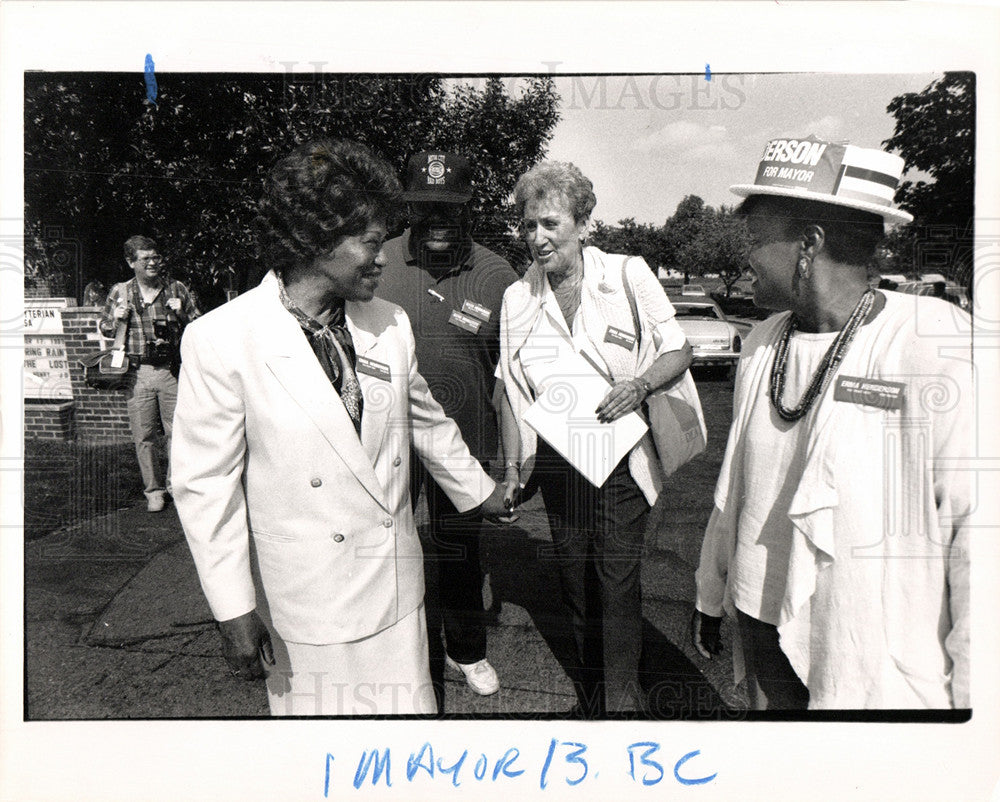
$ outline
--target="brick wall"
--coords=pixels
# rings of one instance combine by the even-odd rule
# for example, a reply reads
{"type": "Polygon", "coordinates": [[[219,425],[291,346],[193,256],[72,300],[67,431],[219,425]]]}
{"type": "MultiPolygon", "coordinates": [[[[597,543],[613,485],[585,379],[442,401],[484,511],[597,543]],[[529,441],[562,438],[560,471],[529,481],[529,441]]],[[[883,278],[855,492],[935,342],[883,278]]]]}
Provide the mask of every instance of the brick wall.
{"type": "Polygon", "coordinates": [[[39,439],[70,440],[75,439],[74,412],[75,404],[73,400],[53,401],[40,401],[26,398],[24,408],[24,434],[26,438],[39,439]]]}
{"type": "Polygon", "coordinates": [[[74,307],[62,310],[62,316],[75,410],[75,433],[79,439],[89,442],[115,442],[131,440],[124,394],[118,391],[92,389],[86,384],[83,370],[77,361],[85,354],[109,347],[110,342],[100,334],[97,323],[100,318],[101,309],[97,307],[74,307]]]}

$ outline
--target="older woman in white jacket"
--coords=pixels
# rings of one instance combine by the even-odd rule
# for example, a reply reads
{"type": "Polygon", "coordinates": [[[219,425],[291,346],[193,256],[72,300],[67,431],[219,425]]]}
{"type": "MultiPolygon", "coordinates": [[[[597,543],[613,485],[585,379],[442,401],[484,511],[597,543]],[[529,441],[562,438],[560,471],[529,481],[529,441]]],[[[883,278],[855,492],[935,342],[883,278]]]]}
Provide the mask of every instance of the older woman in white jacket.
{"type": "Polygon", "coordinates": [[[565,362],[582,356],[613,381],[597,411],[598,422],[609,423],[639,409],[649,394],[687,370],[692,356],[671,305],[652,272],[641,258],[607,254],[583,244],[595,198],[591,181],[570,163],[544,162],[520,177],[514,192],[523,236],[534,260],[523,278],[505,291],[501,315],[501,357],[499,372],[504,382],[506,426],[520,435],[519,459],[508,461],[505,482],[509,496],[517,484],[538,486],[544,500],[560,570],[563,599],[571,612],[576,658],[570,672],[580,701],[574,712],[587,717],[645,709],[637,677],[641,645],[640,559],[646,519],[660,489],[655,449],[647,433],[598,488],[593,485],[525,423],[525,412],[553,381],[565,378],[565,362]],[[622,276],[626,276],[637,301],[641,331],[636,331],[622,276]]]}

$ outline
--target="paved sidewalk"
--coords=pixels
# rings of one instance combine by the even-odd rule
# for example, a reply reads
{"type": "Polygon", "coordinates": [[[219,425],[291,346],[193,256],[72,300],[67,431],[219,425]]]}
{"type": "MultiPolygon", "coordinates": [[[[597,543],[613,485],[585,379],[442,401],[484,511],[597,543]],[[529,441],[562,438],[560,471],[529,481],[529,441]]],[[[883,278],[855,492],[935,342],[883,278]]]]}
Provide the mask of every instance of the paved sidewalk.
{"type": "MultiPolygon", "coordinates": [[[[231,679],[220,656],[217,636],[173,507],[160,514],[149,514],[140,504],[69,527],[25,544],[28,718],[39,719],[267,716],[268,710],[263,687],[231,679]]],[[[576,700],[560,659],[568,647],[555,569],[545,550],[550,541],[544,511],[536,497],[520,511],[520,519],[509,528],[490,527],[483,542],[483,560],[490,573],[485,595],[493,616],[487,655],[500,674],[502,690],[490,698],[474,695],[457,675],[445,673],[445,713],[473,715],[536,714],[546,718],[566,712],[576,700]]],[[[675,719],[726,713],[723,708],[743,705],[742,696],[732,686],[730,659],[702,660],[686,643],[693,590],[692,542],[701,539],[698,520],[677,520],[680,513],[658,506],[652,515],[643,570],[646,640],[643,679],[655,687],[653,703],[659,715],[675,719]]],[[[433,613],[434,571],[428,574],[428,603],[433,613]]],[[[440,648],[440,639],[432,638],[432,653],[440,648]]]]}
{"type": "MultiPolygon", "coordinates": [[[[80,499],[81,521],[25,543],[25,603],[28,716],[33,719],[268,716],[264,687],[230,677],[173,506],[158,514],[147,513],[141,497],[125,508],[95,517],[80,499]]],[[[674,719],[737,714],[745,705],[745,695],[733,686],[730,653],[706,662],[688,644],[688,628],[694,594],[694,573],[731,416],[731,389],[728,381],[700,379],[699,389],[710,436],[707,450],[671,479],[650,516],[642,573],[645,635],[642,680],[652,691],[654,714],[674,719]]],[[[561,659],[567,652],[567,623],[560,604],[558,576],[548,554],[549,532],[538,496],[519,509],[520,519],[509,528],[489,527],[480,552],[489,577],[486,595],[493,617],[488,639],[488,657],[500,674],[501,691],[490,697],[475,696],[459,676],[445,673],[444,713],[466,715],[536,714],[545,717],[566,713],[576,701],[561,659]]],[[[432,669],[440,670],[441,638],[431,636],[432,669]]],[[[428,608],[434,617],[435,578],[432,565],[428,572],[428,608]]],[[[87,475],[79,492],[102,492],[99,478],[87,475]]]]}

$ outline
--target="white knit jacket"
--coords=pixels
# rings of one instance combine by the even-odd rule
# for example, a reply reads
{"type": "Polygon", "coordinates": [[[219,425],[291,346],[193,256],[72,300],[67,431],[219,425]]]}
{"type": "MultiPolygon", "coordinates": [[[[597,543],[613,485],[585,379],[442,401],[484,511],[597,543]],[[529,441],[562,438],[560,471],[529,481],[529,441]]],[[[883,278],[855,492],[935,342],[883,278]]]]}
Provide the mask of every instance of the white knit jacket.
{"type": "MultiPolygon", "coordinates": [[[[615,381],[631,378],[641,373],[661,354],[682,349],[686,339],[674,317],[674,310],[657,279],[641,257],[605,253],[594,246],[583,248],[584,264],[580,306],[577,317],[593,347],[604,361],[604,367],[615,381]],[[632,314],[622,283],[622,260],[628,260],[626,271],[635,295],[642,329],[638,350],[627,351],[621,347],[604,341],[608,325],[630,332],[634,330],[632,314]]],[[[534,262],[521,280],[511,285],[505,292],[501,313],[499,377],[503,380],[520,433],[521,484],[526,484],[533,468],[537,447],[537,435],[524,421],[524,414],[535,398],[520,359],[520,352],[547,303],[555,309],[554,318],[562,319],[555,297],[540,266],[534,262]]],[[[632,450],[629,459],[630,473],[651,505],[655,503],[662,485],[655,448],[648,432],[632,450]]]]}

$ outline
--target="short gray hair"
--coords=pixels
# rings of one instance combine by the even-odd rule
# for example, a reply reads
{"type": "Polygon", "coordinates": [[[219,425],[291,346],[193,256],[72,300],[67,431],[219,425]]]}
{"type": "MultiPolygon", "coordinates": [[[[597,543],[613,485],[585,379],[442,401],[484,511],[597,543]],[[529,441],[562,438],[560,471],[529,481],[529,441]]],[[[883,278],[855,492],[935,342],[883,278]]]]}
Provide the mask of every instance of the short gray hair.
{"type": "Polygon", "coordinates": [[[519,178],[514,189],[514,201],[517,215],[522,217],[527,200],[544,198],[550,195],[557,195],[566,202],[577,223],[589,217],[596,204],[596,196],[593,191],[593,183],[571,162],[543,161],[532,168],[519,178]]]}

